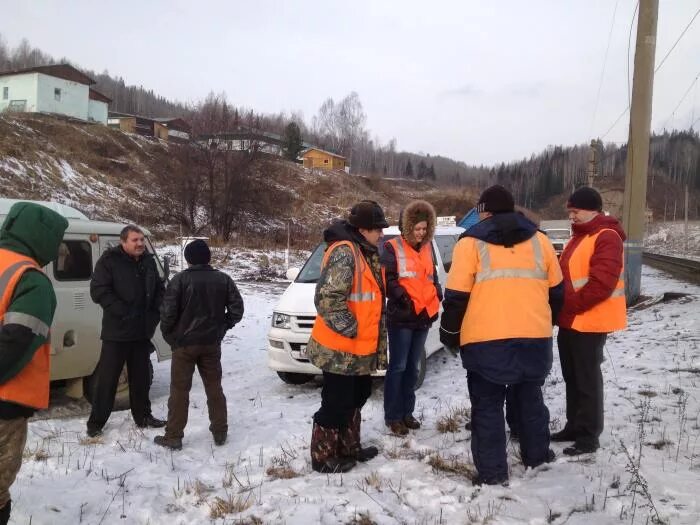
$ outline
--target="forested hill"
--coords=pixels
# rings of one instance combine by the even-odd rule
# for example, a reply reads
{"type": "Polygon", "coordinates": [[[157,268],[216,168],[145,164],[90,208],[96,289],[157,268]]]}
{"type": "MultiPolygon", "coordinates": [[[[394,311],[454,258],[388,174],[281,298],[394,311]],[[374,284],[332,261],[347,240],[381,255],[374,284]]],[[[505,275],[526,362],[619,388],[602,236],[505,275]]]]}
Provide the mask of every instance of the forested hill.
{"type": "MultiPolygon", "coordinates": [[[[358,94],[353,92],[340,100],[326,99],[308,124],[300,114],[264,114],[229,103],[225,94],[211,94],[198,103],[188,106],[167,99],[148,89],[126,84],[122,78],[82,69],[97,81],[97,89],[113,99],[110,110],[149,116],[183,116],[191,122],[195,133],[217,133],[241,126],[284,135],[291,123],[298,126],[304,141],[349,157],[352,173],[372,178],[411,179],[447,187],[464,187],[476,192],[494,183],[501,183],[512,190],[519,205],[549,214],[560,215],[560,200],[574,188],[585,183],[589,151],[589,145],[551,146],[527,159],[489,167],[471,165],[468,159],[464,162],[437,155],[413,153],[399,150],[395,138],[384,143],[370,137],[370,130],[366,128],[366,116],[358,94]]],[[[692,192],[690,217],[700,217],[700,139],[693,129],[685,131],[665,131],[652,137],[650,157],[650,186],[648,205],[658,218],[669,205],[677,208],[686,183],[692,192]]],[[[613,200],[618,203],[623,186],[627,150],[626,145],[600,144],[597,186],[607,189],[614,188],[617,193],[613,200]]],[[[24,41],[14,48],[9,48],[0,36],[0,70],[11,70],[51,63],[70,62],[66,57],[58,60],[24,41]]]]}

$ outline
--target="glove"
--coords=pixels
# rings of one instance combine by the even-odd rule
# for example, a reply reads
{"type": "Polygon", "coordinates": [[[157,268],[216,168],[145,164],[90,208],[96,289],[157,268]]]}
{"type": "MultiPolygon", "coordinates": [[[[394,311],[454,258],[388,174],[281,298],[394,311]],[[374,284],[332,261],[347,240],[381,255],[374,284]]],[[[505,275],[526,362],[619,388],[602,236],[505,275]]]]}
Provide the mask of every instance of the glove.
{"type": "Polygon", "coordinates": [[[459,351],[460,343],[460,333],[451,333],[447,331],[442,327],[440,327],[440,341],[444,346],[453,356],[457,356],[459,351]]]}

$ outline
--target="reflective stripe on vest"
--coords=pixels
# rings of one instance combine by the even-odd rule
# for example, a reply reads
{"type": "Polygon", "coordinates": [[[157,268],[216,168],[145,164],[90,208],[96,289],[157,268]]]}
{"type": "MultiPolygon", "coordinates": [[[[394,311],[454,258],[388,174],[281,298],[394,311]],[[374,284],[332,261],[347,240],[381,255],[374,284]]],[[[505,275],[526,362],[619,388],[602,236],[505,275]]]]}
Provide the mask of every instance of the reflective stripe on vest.
{"type": "Polygon", "coordinates": [[[48,342],[49,328],[43,321],[31,315],[19,312],[8,312],[16,286],[24,273],[28,270],[42,271],[36,262],[29,258],[8,250],[0,249],[0,268],[4,268],[0,274],[0,327],[14,324],[27,327],[36,335],[46,338],[46,342],[39,346],[32,358],[19,373],[0,386],[0,400],[39,409],[48,407],[50,374],[50,343],[48,342]]]}
{"type": "Polygon", "coordinates": [[[398,279],[399,284],[406,290],[412,301],[415,313],[419,315],[425,310],[429,318],[435,317],[439,311],[439,302],[434,280],[434,264],[432,250],[432,243],[426,243],[422,245],[419,251],[413,250],[403,237],[398,237],[390,240],[389,244],[393,247],[396,255],[398,279]]]}
{"type": "Polygon", "coordinates": [[[354,260],[354,270],[352,288],[347,300],[348,309],[354,316],[357,321],[357,335],[353,338],[346,337],[332,330],[326,323],[321,315],[317,315],[312,329],[311,338],[327,349],[363,356],[370,355],[377,352],[381,317],[383,305],[383,298],[380,287],[370,267],[357,246],[349,241],[340,241],[329,246],[324,255],[321,268],[324,268],[332,251],[340,246],[346,245],[351,249],[354,260]]]}
{"type": "Polygon", "coordinates": [[[493,279],[516,278],[546,280],[549,278],[545,266],[541,246],[535,235],[531,239],[535,265],[535,269],[517,268],[513,268],[491,269],[491,264],[488,243],[477,239],[476,244],[481,262],[481,270],[475,275],[475,283],[479,283],[485,281],[493,279]]]}
{"type": "MultiPolygon", "coordinates": [[[[590,309],[574,317],[571,328],[579,332],[602,333],[607,333],[626,328],[626,304],[624,284],[624,264],[623,266],[618,281],[610,296],[590,309]]],[[[569,278],[574,291],[581,290],[589,281],[590,261],[594,254],[596,241],[599,235],[607,230],[619,235],[615,230],[607,228],[599,231],[594,234],[585,236],[575,248],[568,260],[569,278]]]]}
{"type": "Polygon", "coordinates": [[[511,339],[543,339],[552,337],[552,313],[548,301],[550,265],[556,264],[553,252],[549,258],[545,243],[549,242],[543,234],[537,232],[534,236],[511,247],[492,244],[470,237],[466,243],[470,250],[461,252],[462,257],[454,258],[450,272],[462,272],[473,275],[473,285],[467,290],[470,295],[460,332],[460,345],[511,339]]]}

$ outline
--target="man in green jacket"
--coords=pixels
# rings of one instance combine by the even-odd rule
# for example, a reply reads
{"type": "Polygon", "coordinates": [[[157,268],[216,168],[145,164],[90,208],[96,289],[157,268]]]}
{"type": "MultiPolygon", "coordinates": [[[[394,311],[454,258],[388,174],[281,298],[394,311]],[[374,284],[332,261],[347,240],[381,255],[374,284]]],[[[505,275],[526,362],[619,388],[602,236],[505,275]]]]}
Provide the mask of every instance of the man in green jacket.
{"type": "Polygon", "coordinates": [[[3,321],[0,327],[0,525],[8,524],[11,507],[9,488],[14,481],[22,463],[22,456],[27,435],[28,420],[38,407],[19,402],[26,397],[24,385],[40,374],[45,383],[41,385],[28,385],[27,389],[45,389],[48,396],[49,369],[44,369],[42,373],[22,374],[35,360],[35,353],[47,350],[45,346],[49,339],[48,328],[52,323],[57,301],[51,282],[45,274],[37,269],[32,268],[24,270],[11,293],[6,289],[11,278],[18,270],[17,256],[26,257],[43,267],[57,258],[59,246],[68,223],[66,219],[47,207],[28,202],[18,202],[12,206],[0,230],[0,297],[9,294],[9,304],[0,306],[3,310],[3,321]]]}

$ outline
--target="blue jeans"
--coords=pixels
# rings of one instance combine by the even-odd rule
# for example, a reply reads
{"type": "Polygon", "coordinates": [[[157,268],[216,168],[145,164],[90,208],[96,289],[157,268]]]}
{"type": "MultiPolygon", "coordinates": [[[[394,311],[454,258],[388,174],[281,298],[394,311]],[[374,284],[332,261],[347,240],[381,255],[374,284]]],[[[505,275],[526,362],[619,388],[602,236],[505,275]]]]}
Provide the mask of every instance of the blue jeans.
{"type": "Polygon", "coordinates": [[[388,332],[389,346],[389,361],[384,384],[384,399],[385,421],[389,422],[400,421],[412,414],[415,407],[415,395],[414,390],[418,376],[420,360],[428,333],[428,329],[390,328],[388,332]]]}

